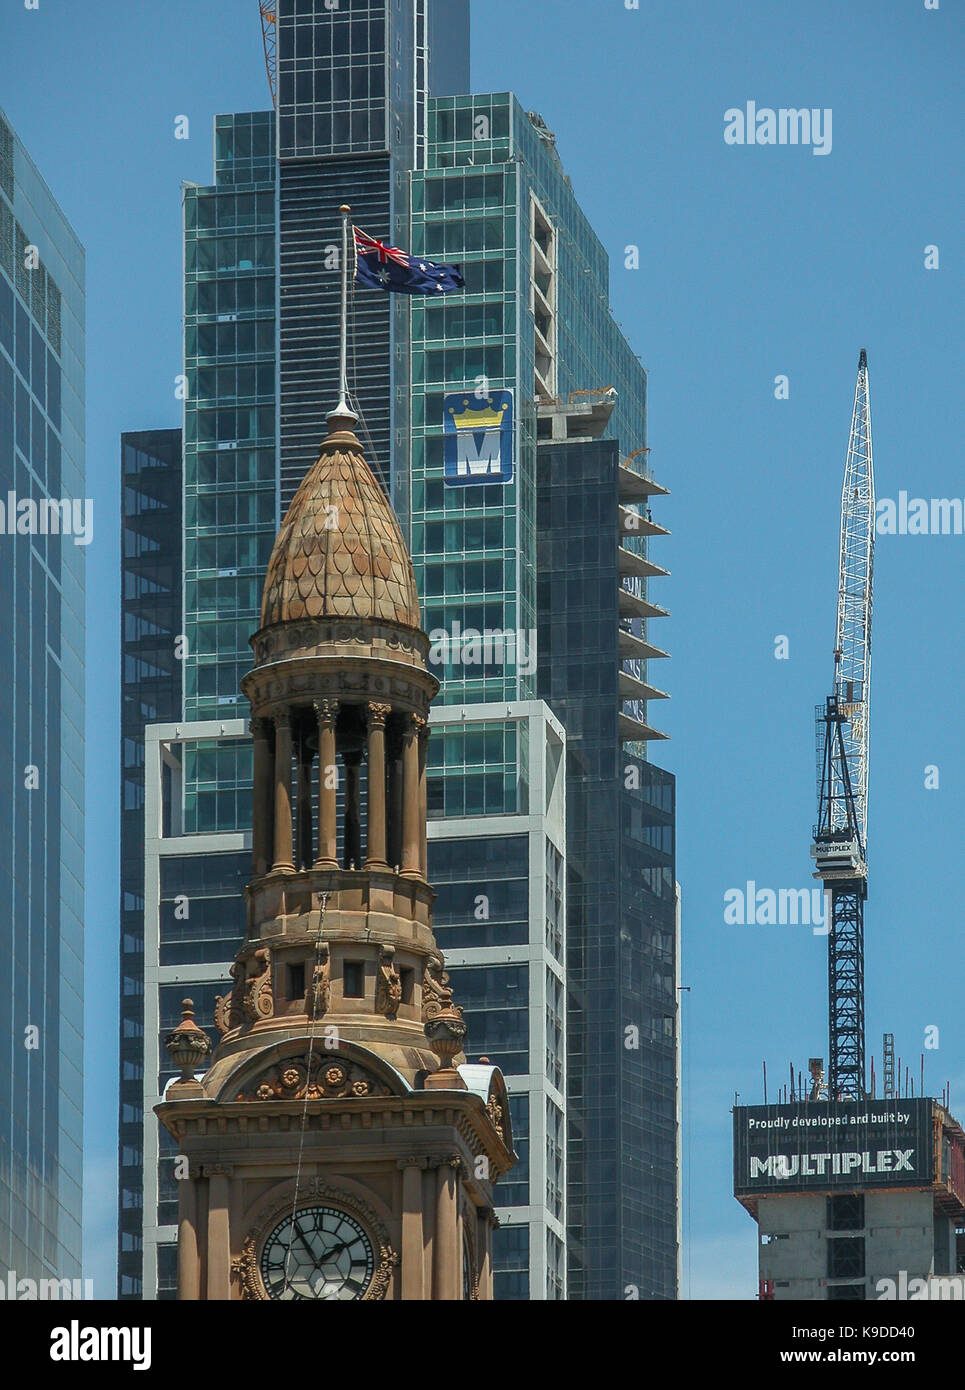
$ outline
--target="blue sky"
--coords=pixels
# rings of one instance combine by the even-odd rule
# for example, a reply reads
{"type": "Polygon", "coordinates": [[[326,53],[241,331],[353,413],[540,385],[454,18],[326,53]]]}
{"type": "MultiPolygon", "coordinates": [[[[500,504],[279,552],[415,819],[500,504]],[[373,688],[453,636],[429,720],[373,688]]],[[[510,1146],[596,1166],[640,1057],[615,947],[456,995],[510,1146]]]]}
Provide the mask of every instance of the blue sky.
{"type": "MultiPolygon", "coordinates": [[[[761,1058],[775,1079],[826,1050],[826,941],[802,927],[726,927],[723,894],[753,878],[761,887],[810,887],[809,835],[815,811],[813,708],[827,694],[833,646],[839,497],[859,348],[868,348],[878,496],[963,497],[961,113],[955,85],[965,34],[962,5],[946,0],[930,11],[921,0],[730,4],[603,0],[491,0],[473,7],[473,88],[514,91],[554,129],[574,189],[611,255],[613,312],[650,371],[650,463],[674,495],[653,511],[674,533],[652,555],[673,574],[653,596],[673,613],[652,635],[673,657],[653,674],[674,696],[656,721],[673,739],[651,751],[678,776],[678,872],[684,897],[685,1285],[693,1297],[753,1297],[756,1291],[755,1227],[730,1196],[730,1105],[761,1098],[761,1058]],[[725,145],[724,112],[752,100],[760,107],[831,108],[832,150],[822,158],[806,147],[725,145]],[[789,376],[789,400],[774,399],[776,375],[789,376]],[[640,247],[640,269],[624,269],[626,247],[640,247]],[[790,660],[774,660],[777,636],[789,638],[790,660]],[[923,268],[928,245],[939,247],[939,269],[923,268]]],[[[0,101],[84,243],[88,259],[88,471],[96,525],[88,561],[87,1268],[104,1296],[112,1293],[116,1120],[118,637],[118,434],[179,423],[173,380],[180,369],[180,180],[211,181],[213,114],[269,105],[255,0],[167,0],[162,4],[42,0],[35,12],[9,0],[0,16],[0,101]],[[190,140],[174,140],[174,119],[189,116],[190,140]]],[[[876,553],[870,826],[871,890],[866,919],[868,1045],[877,1055],[886,1029],[917,1076],[925,1027],[938,1026],[940,1049],[927,1053],[926,1090],[951,1082],[953,1109],[965,1113],[965,1019],[958,909],[962,852],[965,664],[961,596],[965,536],[881,536],[876,553]],[[939,766],[940,789],[925,790],[925,765],[939,766]]]]}

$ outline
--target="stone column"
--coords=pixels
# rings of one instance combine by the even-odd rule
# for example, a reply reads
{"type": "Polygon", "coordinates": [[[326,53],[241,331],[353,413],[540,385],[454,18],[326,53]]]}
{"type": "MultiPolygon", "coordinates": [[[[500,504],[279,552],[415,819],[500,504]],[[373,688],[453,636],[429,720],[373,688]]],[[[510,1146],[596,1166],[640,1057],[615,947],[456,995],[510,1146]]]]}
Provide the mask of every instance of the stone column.
{"type": "Polygon", "coordinates": [[[428,881],[427,844],[427,747],[429,735],[428,721],[424,719],[417,722],[419,758],[418,762],[419,774],[419,814],[420,850],[420,865],[422,877],[428,881]]]}
{"type": "Polygon", "coordinates": [[[303,730],[300,736],[298,748],[296,804],[296,825],[297,829],[296,868],[310,868],[313,863],[312,784],[312,766],[313,754],[308,745],[307,737],[303,730]]]}
{"type": "Polygon", "coordinates": [[[492,1240],[493,1213],[490,1209],[484,1209],[479,1212],[477,1219],[477,1253],[478,1269],[477,1276],[478,1296],[480,1300],[491,1301],[493,1296],[492,1240]]]}
{"type": "Polygon", "coordinates": [[[292,738],[290,713],[287,709],[274,716],[276,735],[275,758],[274,833],[274,850],[273,871],[293,872],[291,784],[292,738]]]}
{"type": "Polygon", "coordinates": [[[190,1176],[179,1181],[178,1281],[178,1300],[197,1302],[200,1298],[200,1253],[197,1220],[197,1178],[190,1176]]]}
{"type": "Polygon", "coordinates": [[[455,1156],[440,1162],[437,1172],[437,1203],[434,1242],[434,1300],[459,1301],[461,1294],[462,1266],[462,1253],[458,1246],[458,1172],[461,1161],[455,1156]]]}
{"type": "Polygon", "coordinates": [[[337,776],[335,726],[339,706],[336,701],[322,700],[314,703],[318,729],[319,753],[319,790],[318,845],[315,867],[322,869],[338,869],[337,852],[336,792],[337,776]]]}
{"type": "Polygon", "coordinates": [[[259,877],[270,871],[273,858],[273,809],[274,789],[273,755],[270,739],[270,720],[258,718],[251,721],[250,728],[253,735],[253,811],[252,866],[254,876],[259,877]]]}
{"type": "Polygon", "coordinates": [[[403,1176],[402,1247],[401,1256],[401,1297],[407,1301],[425,1301],[422,1177],[425,1161],[414,1156],[399,1161],[403,1176]]]}
{"type": "Polygon", "coordinates": [[[368,703],[368,767],[367,848],[366,868],[387,869],[385,736],[386,721],[391,709],[389,705],[377,703],[368,703]]]}
{"type": "Polygon", "coordinates": [[[421,878],[420,858],[421,852],[421,832],[419,826],[420,793],[419,788],[419,729],[417,716],[407,716],[403,737],[403,780],[402,875],[411,878],[421,878]]]}
{"type": "Polygon", "coordinates": [[[227,1301],[231,1298],[230,1277],[229,1180],[232,1169],[221,1166],[215,1166],[205,1170],[209,1177],[207,1273],[207,1300],[212,1301],[227,1301]]]}
{"type": "Polygon", "coordinates": [[[392,869],[400,868],[402,861],[403,780],[403,739],[398,729],[394,729],[389,740],[387,838],[388,863],[392,869]]]}
{"type": "Polygon", "coordinates": [[[362,749],[351,749],[343,753],[343,762],[345,769],[345,779],[344,852],[343,860],[345,869],[362,867],[361,815],[360,794],[362,749]]]}

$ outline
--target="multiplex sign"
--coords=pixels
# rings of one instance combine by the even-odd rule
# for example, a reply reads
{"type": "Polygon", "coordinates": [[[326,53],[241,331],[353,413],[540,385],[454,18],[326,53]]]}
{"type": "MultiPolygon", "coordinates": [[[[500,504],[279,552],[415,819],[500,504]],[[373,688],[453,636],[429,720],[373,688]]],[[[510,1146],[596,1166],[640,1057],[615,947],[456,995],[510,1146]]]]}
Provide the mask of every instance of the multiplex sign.
{"type": "Polygon", "coordinates": [[[510,483],[513,478],[513,393],[509,390],[496,390],[483,394],[473,392],[451,393],[444,397],[444,480],[447,486],[463,486],[510,483]]]}
{"type": "Polygon", "coordinates": [[[836,1188],[926,1186],[934,1181],[934,1164],[931,1099],[851,1102],[814,1102],[762,1107],[740,1107],[734,1110],[735,1196],[743,1197],[766,1193],[836,1188]]]}

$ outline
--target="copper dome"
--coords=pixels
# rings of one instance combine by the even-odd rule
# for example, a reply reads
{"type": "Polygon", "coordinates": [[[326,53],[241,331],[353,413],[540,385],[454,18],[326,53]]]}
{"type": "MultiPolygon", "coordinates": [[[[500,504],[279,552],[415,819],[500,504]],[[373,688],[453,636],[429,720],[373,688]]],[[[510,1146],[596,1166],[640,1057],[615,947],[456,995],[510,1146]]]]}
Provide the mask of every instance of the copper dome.
{"type": "Polygon", "coordinates": [[[262,603],[261,628],[284,622],[321,618],[358,618],[396,623],[419,629],[420,623],[418,596],[410,557],[396,517],[363,456],[361,445],[346,416],[330,416],[330,433],[321,445],[319,457],[302,481],[277,536],[267,570],[262,603]]]}

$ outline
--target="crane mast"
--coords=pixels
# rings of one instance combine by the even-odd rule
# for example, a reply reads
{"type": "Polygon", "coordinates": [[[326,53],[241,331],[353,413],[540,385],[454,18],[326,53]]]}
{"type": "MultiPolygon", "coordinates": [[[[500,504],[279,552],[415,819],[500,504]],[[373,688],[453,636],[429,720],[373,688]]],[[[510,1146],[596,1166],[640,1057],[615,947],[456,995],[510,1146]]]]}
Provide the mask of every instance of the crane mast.
{"type": "Polygon", "coordinates": [[[875,505],[869,390],[866,351],[860,353],[842,495],[833,692],[817,710],[818,754],[818,813],[811,853],[816,862],[815,877],[823,881],[829,900],[829,1055],[828,1094],[832,1098],[860,1100],[866,1094],[864,994],[864,905],[868,891],[867,820],[869,762],[871,639],[875,505]]]}

